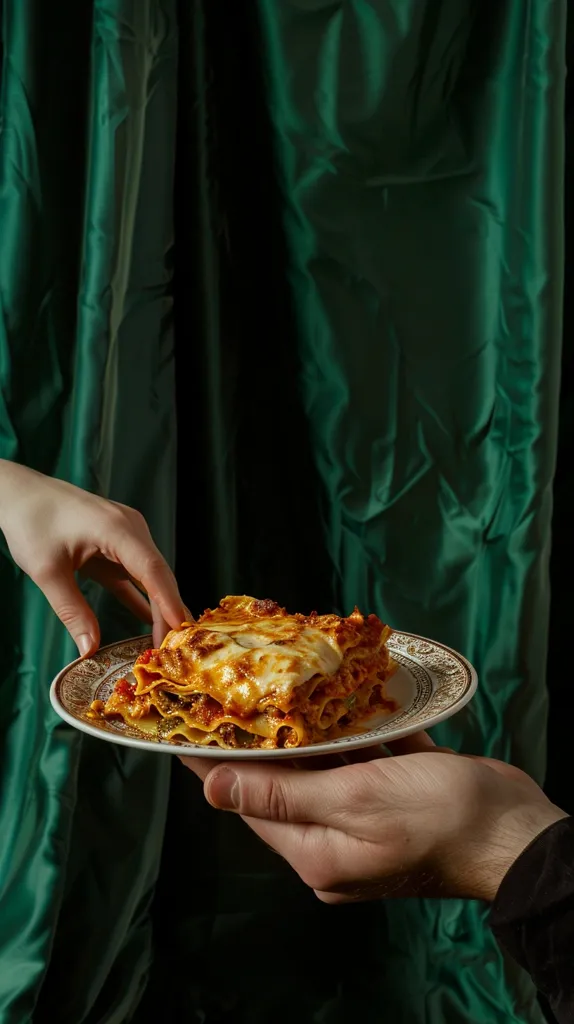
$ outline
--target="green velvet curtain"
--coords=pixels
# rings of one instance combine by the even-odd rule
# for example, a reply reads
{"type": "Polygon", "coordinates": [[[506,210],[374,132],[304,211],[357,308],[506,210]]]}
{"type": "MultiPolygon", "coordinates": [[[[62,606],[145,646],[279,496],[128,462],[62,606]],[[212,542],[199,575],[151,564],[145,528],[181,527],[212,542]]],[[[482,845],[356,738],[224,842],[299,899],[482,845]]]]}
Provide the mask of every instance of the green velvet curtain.
{"type": "MultiPolygon", "coordinates": [[[[140,508],[167,556],[175,554],[185,598],[197,610],[234,589],[278,598],[294,607],[345,610],[357,603],[400,627],[432,635],[463,650],[479,668],[482,684],[471,709],[440,729],[439,738],[461,749],[508,757],[541,778],[545,759],[547,576],[559,382],[562,263],[562,164],[565,4],[562,0],[96,0],[0,0],[2,60],[0,107],[0,457],[14,458],[140,508]]],[[[0,685],[0,1024],[118,1024],[155,1019],[259,1024],[286,1022],[428,1024],[541,1021],[530,983],[498,952],[479,905],[457,901],[400,901],[344,908],[323,907],[239,822],[206,808],[195,780],[180,765],[91,742],[57,723],[48,705],[48,681],[74,652],[41,596],[0,556],[3,662],[0,685]]],[[[108,640],[139,628],[94,590],[108,640]]]]}

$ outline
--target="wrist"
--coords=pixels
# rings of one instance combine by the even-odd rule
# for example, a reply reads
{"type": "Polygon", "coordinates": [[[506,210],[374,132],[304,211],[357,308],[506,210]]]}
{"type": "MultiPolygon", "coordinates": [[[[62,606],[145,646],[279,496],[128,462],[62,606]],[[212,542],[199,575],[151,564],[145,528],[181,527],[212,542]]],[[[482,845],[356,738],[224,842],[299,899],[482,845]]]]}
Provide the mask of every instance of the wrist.
{"type": "Polygon", "coordinates": [[[569,815],[559,808],[548,802],[530,810],[522,809],[499,824],[483,850],[475,866],[471,898],[479,899],[487,902],[493,902],[504,878],[531,844],[549,828],[569,815]]]}
{"type": "Polygon", "coordinates": [[[21,493],[26,480],[29,484],[30,477],[38,476],[35,471],[19,464],[8,460],[0,459],[0,530],[4,529],[6,521],[21,493]]]}

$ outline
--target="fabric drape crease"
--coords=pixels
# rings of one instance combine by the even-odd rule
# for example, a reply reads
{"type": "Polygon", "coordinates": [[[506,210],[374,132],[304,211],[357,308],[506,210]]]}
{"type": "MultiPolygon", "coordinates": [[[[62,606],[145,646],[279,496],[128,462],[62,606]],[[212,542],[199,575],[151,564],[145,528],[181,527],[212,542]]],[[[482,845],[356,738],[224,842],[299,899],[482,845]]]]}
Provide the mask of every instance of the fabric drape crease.
{"type": "MultiPolygon", "coordinates": [[[[174,538],[175,428],[171,279],[173,255],[173,175],[176,114],[177,32],[175,4],[138,0],[82,4],[15,1],[2,4],[2,83],[0,107],[0,454],[140,508],[161,547],[170,556],[174,538]]],[[[1,563],[2,633],[7,653],[1,677],[0,1012],[1,1022],[124,1020],[142,988],[151,939],[148,909],[157,875],[170,766],[88,742],[57,723],[47,701],[50,678],[74,655],[73,646],[56,624],[42,596],[3,558],[1,563]]],[[[135,634],[139,626],[95,593],[105,638],[135,634]]]]}
{"type": "MultiPolygon", "coordinates": [[[[0,453],[138,507],[177,570],[187,604],[196,612],[232,591],[274,597],[293,608],[349,611],[355,603],[401,628],[433,636],[463,651],[479,668],[481,687],[470,709],[436,731],[438,740],[460,749],[511,759],[541,779],[545,763],[547,580],[560,365],[565,1],[523,0],[233,0],[2,0],[0,114],[0,453]]],[[[340,908],[323,906],[240,822],[206,807],[196,780],[181,765],[89,742],[56,722],[48,703],[49,680],[74,652],[40,595],[2,555],[0,590],[6,653],[0,677],[0,1024],[120,1024],[154,1019],[261,1024],[293,1021],[294,1007],[283,997],[285,973],[298,979],[296,1018],[302,1022],[424,1024],[542,1021],[532,986],[495,946],[482,906],[460,901],[398,901],[340,908]]],[[[139,626],[94,590],[107,639],[133,634],[139,626]]]]}

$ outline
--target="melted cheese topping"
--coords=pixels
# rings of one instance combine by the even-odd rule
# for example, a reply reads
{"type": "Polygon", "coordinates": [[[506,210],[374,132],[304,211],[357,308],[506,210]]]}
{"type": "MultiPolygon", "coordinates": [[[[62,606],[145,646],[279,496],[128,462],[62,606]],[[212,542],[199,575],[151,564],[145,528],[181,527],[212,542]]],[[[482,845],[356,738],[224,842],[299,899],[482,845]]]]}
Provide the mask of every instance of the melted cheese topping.
{"type": "Polygon", "coordinates": [[[374,616],[364,617],[357,611],[347,618],[330,615],[290,615],[273,602],[244,597],[228,597],[214,610],[208,610],[197,622],[187,623],[167,635],[160,649],[147,652],[139,658],[134,668],[139,696],[158,686],[175,694],[207,693],[228,712],[243,715],[262,710],[269,704],[287,711],[293,704],[295,690],[315,677],[328,678],[337,674],[349,648],[359,657],[362,649],[366,655],[382,649],[389,630],[374,616]]]}
{"type": "Polygon", "coordinates": [[[159,682],[153,678],[158,669],[169,690],[179,693],[203,692],[218,700],[225,709],[237,708],[244,712],[260,709],[271,702],[280,707],[285,705],[296,688],[316,675],[329,676],[337,672],[343,659],[343,654],[335,639],[310,626],[279,619],[259,619],[255,625],[211,624],[206,628],[196,625],[169,634],[160,652],[136,673],[138,681],[137,694],[144,693],[159,682]]]}

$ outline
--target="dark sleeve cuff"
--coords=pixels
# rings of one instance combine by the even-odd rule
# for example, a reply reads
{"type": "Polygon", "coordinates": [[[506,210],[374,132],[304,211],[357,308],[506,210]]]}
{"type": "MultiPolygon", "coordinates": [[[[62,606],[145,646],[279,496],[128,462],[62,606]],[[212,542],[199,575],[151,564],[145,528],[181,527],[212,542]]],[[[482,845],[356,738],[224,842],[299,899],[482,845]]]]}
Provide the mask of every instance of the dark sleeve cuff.
{"type": "Polygon", "coordinates": [[[496,937],[514,959],[530,973],[538,989],[548,997],[558,1021],[570,1024],[574,1021],[574,818],[569,817],[556,822],[538,836],[526,849],[505,876],[493,905],[490,917],[490,925],[496,937]]]}

